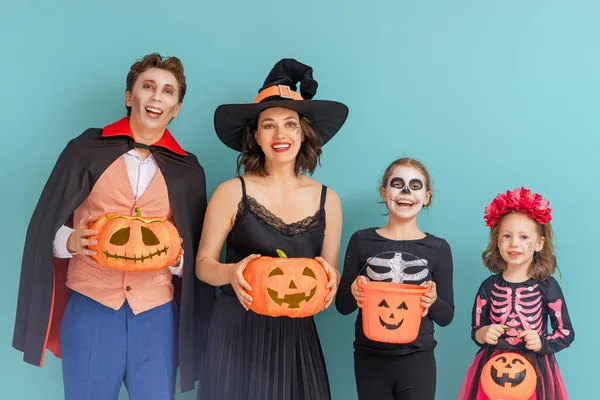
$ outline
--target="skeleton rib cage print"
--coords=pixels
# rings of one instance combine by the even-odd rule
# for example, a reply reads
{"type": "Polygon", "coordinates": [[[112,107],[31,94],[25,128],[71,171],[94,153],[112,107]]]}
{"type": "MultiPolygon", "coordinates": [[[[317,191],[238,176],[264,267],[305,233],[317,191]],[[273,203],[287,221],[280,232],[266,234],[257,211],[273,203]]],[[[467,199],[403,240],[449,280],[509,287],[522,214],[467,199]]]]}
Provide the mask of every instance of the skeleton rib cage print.
{"type": "Polygon", "coordinates": [[[430,272],[427,267],[429,263],[427,259],[420,258],[408,252],[392,251],[385,251],[367,259],[361,270],[366,269],[366,274],[368,278],[374,281],[400,283],[411,283],[419,285],[424,285],[427,280],[431,279],[430,272]],[[383,257],[389,255],[393,256],[391,258],[383,257]]]}
{"type": "MultiPolygon", "coordinates": [[[[543,310],[543,298],[539,284],[515,288],[500,286],[495,283],[490,294],[490,319],[492,323],[506,325],[510,327],[506,332],[506,341],[514,346],[524,341],[518,337],[520,329],[535,330],[541,337],[545,333],[542,329],[544,315],[543,310]]],[[[549,303],[548,307],[558,321],[558,327],[548,339],[564,338],[570,334],[569,330],[565,329],[561,313],[562,299],[557,300],[549,303]]],[[[481,326],[481,311],[488,301],[477,296],[476,325],[481,326]]]]}

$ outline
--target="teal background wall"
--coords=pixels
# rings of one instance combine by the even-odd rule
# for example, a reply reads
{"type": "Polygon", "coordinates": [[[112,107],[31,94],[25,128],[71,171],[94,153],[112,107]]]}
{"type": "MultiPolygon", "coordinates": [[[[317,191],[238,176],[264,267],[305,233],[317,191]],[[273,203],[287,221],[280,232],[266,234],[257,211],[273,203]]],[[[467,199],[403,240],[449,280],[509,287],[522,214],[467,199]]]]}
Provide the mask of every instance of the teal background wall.
{"type": "MultiPolygon", "coordinates": [[[[90,127],[101,127],[123,116],[125,77],[132,62],[153,51],[183,59],[189,89],[179,117],[169,126],[183,146],[197,155],[207,171],[209,192],[235,174],[235,153],[219,143],[211,123],[215,107],[226,102],[251,102],[273,64],[282,57],[293,57],[312,66],[320,87],[316,98],[343,100],[351,110],[346,126],[324,149],[321,168],[313,175],[339,193],[345,215],[341,257],[351,233],[361,228],[385,224],[376,186],[387,163],[400,156],[419,157],[430,168],[434,185],[434,205],[420,215],[420,228],[446,238],[452,246],[455,265],[456,316],[451,326],[437,329],[438,399],[455,399],[462,379],[477,347],[469,340],[471,305],[478,285],[487,275],[479,260],[489,234],[482,217],[484,207],[497,193],[523,185],[543,194],[552,204],[562,286],[577,334],[573,346],[557,355],[571,399],[592,398],[596,392],[597,333],[600,327],[594,311],[598,309],[597,227],[600,172],[596,154],[599,147],[600,61],[600,4],[595,1],[407,1],[307,0],[296,2],[278,0],[164,1],[151,0],[86,2],[63,0],[4,2],[0,12],[2,148],[0,159],[1,206],[5,228],[0,231],[4,272],[0,284],[0,362],[2,378],[1,399],[62,399],[61,363],[48,352],[43,369],[23,363],[21,354],[11,347],[20,265],[26,227],[41,190],[58,155],[69,139],[90,127]]],[[[335,400],[355,399],[351,349],[355,316],[342,317],[332,308],[316,316],[335,400]]],[[[177,399],[195,399],[195,392],[178,395],[177,399]]]]}

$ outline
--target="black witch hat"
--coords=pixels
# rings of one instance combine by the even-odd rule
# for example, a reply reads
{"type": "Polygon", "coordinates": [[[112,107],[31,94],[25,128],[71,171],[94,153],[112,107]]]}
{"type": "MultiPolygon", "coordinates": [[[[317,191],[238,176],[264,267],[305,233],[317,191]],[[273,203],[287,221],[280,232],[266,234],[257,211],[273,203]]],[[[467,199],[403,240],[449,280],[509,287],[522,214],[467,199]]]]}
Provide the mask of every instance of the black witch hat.
{"type": "Polygon", "coordinates": [[[346,105],[339,102],[324,100],[312,100],[317,90],[318,84],[312,75],[312,68],[293,59],[281,59],[271,70],[253,103],[245,104],[231,104],[221,105],[216,109],[214,118],[215,130],[220,140],[229,147],[237,151],[241,151],[243,137],[248,123],[261,112],[267,108],[280,107],[293,110],[309,118],[315,131],[324,145],[338,132],[346,120],[349,111],[346,105]],[[297,92],[296,83],[300,83],[300,93],[297,92]]]}

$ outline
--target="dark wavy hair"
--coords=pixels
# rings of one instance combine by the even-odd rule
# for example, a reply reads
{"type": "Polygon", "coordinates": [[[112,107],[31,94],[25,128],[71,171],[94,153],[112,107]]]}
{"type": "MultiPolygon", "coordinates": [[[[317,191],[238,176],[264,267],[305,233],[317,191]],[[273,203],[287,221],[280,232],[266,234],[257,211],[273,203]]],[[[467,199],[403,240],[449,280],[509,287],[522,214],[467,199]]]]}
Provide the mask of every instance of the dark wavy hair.
{"type": "MultiPolygon", "coordinates": [[[[260,113],[247,124],[242,143],[242,150],[238,156],[237,161],[237,172],[239,175],[242,170],[246,173],[263,176],[267,174],[265,170],[265,155],[255,137],[258,127],[258,122],[260,113]]],[[[299,113],[299,121],[304,140],[301,145],[295,164],[295,173],[307,173],[312,175],[319,163],[322,150],[322,142],[313,127],[311,120],[305,116],[299,113]]]]}

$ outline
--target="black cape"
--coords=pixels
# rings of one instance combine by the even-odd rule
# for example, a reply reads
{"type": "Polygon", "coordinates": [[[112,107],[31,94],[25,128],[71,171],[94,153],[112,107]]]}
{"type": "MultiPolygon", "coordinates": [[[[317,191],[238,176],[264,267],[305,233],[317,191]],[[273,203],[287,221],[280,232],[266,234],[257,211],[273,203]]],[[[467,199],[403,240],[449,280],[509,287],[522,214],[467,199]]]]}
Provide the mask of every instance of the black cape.
{"type": "Polygon", "coordinates": [[[195,261],[207,202],[204,170],[193,153],[183,156],[159,146],[146,146],[135,143],[132,138],[125,136],[102,137],[102,129],[93,128],[87,130],[68,144],[61,154],[43,190],[28,227],[22,261],[13,346],[24,353],[23,360],[31,364],[41,366],[45,350],[53,339],[48,336],[58,333],[60,326],[51,326],[53,321],[60,321],[64,310],[56,306],[55,299],[59,285],[57,273],[52,265],[62,261],[53,257],[53,240],[58,229],[72,218],[73,212],[87,197],[101,174],[119,157],[135,147],[149,148],[165,179],[175,224],[183,240],[184,258],[183,279],[174,277],[175,297],[179,304],[179,358],[181,391],[193,390],[199,375],[199,367],[208,317],[215,300],[215,288],[195,278],[195,261]]]}

